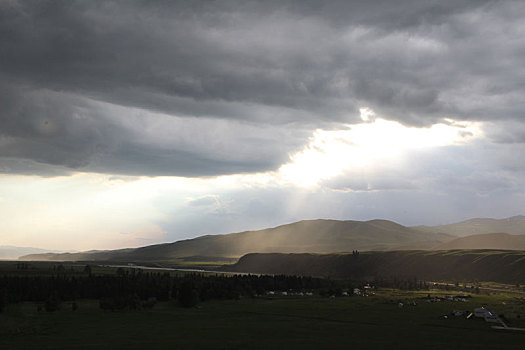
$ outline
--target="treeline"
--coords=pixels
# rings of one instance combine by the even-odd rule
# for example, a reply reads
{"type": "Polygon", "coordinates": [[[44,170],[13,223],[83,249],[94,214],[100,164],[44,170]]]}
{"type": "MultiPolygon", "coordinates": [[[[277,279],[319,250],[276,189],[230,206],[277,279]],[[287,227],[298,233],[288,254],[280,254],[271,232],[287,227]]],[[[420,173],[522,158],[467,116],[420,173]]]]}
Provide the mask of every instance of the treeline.
{"type": "Polygon", "coordinates": [[[59,309],[62,303],[68,303],[74,311],[78,307],[75,301],[81,299],[97,299],[101,308],[105,310],[138,309],[151,307],[158,301],[167,301],[174,300],[184,307],[194,306],[200,301],[228,299],[266,295],[270,292],[310,292],[322,296],[339,296],[352,294],[354,289],[368,284],[373,287],[412,290],[426,290],[433,288],[452,290],[466,290],[458,286],[447,286],[435,285],[416,278],[373,278],[357,280],[320,278],[304,276],[284,275],[214,275],[195,273],[180,275],[174,275],[167,272],[152,272],[139,269],[129,269],[119,268],[115,274],[93,274],[89,265],[82,271],[65,269],[62,265],[58,265],[49,270],[50,274],[23,275],[19,274],[7,274],[0,277],[0,312],[8,303],[37,302],[42,310],[53,311],[59,309]]]}
{"type": "Polygon", "coordinates": [[[472,282],[468,284],[456,282],[454,284],[441,282],[440,283],[430,282],[416,278],[402,279],[392,277],[390,278],[376,278],[370,283],[379,288],[389,288],[403,290],[424,290],[437,289],[445,291],[455,291],[469,293],[480,294],[479,282],[472,282]]]}
{"type": "Polygon", "coordinates": [[[89,272],[83,275],[65,273],[60,269],[53,275],[35,275],[31,276],[17,275],[5,275],[0,278],[0,308],[7,304],[29,301],[42,303],[48,311],[54,311],[62,301],[72,302],[78,299],[99,299],[101,308],[111,310],[116,309],[149,307],[156,301],[178,300],[183,306],[193,306],[199,301],[218,299],[234,299],[264,294],[270,291],[314,291],[334,294],[344,289],[352,288],[352,282],[319,278],[279,275],[275,276],[241,275],[226,276],[222,275],[208,275],[198,274],[174,275],[158,272],[146,272],[139,269],[120,269],[113,275],[96,275],[89,272]]]}

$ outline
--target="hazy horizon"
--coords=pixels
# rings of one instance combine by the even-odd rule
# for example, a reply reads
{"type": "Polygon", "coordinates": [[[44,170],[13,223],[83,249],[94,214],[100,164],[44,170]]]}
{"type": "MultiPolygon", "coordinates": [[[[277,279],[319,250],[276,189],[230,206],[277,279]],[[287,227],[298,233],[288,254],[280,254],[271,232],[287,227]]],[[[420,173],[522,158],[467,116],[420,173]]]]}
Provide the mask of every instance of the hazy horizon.
{"type": "Polygon", "coordinates": [[[132,1],[10,1],[0,3],[0,245],[66,250],[115,249],[175,241],[207,234],[219,234],[267,228],[306,219],[390,220],[406,226],[447,224],[474,218],[503,218],[522,215],[525,207],[525,37],[525,3],[489,1],[296,1],[154,2],[132,1]]]}
{"type": "MultiPolygon", "coordinates": [[[[205,233],[193,236],[189,235],[186,237],[179,240],[162,242],[162,241],[150,244],[146,244],[134,246],[125,246],[113,248],[92,248],[83,250],[81,251],[100,250],[108,250],[134,248],[138,248],[158,244],[174,243],[181,240],[190,239],[206,236],[215,235],[225,235],[227,234],[262,230],[275,228],[302,221],[334,220],[337,219],[316,218],[318,219],[304,219],[299,221],[287,222],[275,226],[267,227],[257,227],[247,228],[240,231],[228,232],[213,232],[205,233]]],[[[0,245],[0,250],[19,249],[32,249],[41,250],[41,252],[36,251],[27,253],[20,254],[20,256],[29,254],[50,252],[55,253],[76,253],[81,252],[78,250],[65,248],[61,250],[50,247],[43,248],[39,247],[26,247],[7,245],[0,245]]],[[[416,227],[420,226],[437,227],[443,225],[455,224],[477,219],[500,220],[525,217],[524,215],[516,215],[511,217],[497,218],[470,218],[457,222],[443,223],[439,225],[427,225],[423,224],[417,225],[402,225],[408,227],[416,227]]],[[[375,219],[364,220],[338,219],[338,221],[353,221],[364,222],[378,220],[387,220],[382,218],[373,218],[375,219]]],[[[0,260],[5,259],[0,256],[0,260]]],[[[453,236],[451,237],[460,238],[457,236],[453,236]]],[[[513,235],[516,233],[511,233],[509,234],[513,235]]]]}

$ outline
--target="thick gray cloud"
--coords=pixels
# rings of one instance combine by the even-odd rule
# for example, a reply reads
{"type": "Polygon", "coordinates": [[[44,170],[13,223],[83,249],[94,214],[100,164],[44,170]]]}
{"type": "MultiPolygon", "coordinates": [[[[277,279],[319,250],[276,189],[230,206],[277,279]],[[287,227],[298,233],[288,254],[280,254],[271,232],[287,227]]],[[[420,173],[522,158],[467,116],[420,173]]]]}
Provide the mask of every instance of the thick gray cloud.
{"type": "MultiPolygon", "coordinates": [[[[518,2],[480,1],[279,1],[271,2],[231,1],[219,2],[197,1],[11,1],[0,2],[0,157],[27,160],[79,170],[125,174],[203,176],[275,169],[287,159],[287,154],[303,145],[309,132],[316,128],[337,128],[339,124],[358,122],[360,106],[371,107],[380,116],[413,125],[428,125],[446,118],[493,121],[508,120],[523,129],[525,82],[525,26],[522,19],[525,14],[525,4],[518,2]],[[159,137],[150,130],[170,130],[172,134],[159,137]]],[[[504,130],[493,135],[497,142],[516,142],[524,138],[515,132],[507,138],[504,130]]]]}
{"type": "Polygon", "coordinates": [[[2,112],[0,116],[0,157],[4,157],[0,162],[2,171],[23,174],[34,173],[42,175],[52,174],[49,165],[59,166],[55,171],[64,173],[67,168],[83,171],[132,175],[167,175],[200,176],[241,173],[274,169],[287,160],[287,153],[301,145],[307,134],[299,129],[281,128],[238,121],[203,118],[182,118],[87,100],[76,95],[46,90],[34,90],[10,86],[5,88],[0,83],[2,112]],[[40,170],[34,162],[44,163],[40,170]]]}

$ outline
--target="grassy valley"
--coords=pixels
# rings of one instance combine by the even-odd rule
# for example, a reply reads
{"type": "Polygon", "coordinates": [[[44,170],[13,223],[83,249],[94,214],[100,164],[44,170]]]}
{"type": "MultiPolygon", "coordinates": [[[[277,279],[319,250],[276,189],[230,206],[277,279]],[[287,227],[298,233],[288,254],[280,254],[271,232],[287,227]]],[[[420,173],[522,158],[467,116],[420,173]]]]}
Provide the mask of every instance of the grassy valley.
{"type": "Polygon", "coordinates": [[[52,253],[26,255],[19,260],[48,261],[73,261],[96,262],[107,264],[142,264],[152,266],[166,266],[265,274],[277,274],[342,278],[349,278],[359,280],[389,278],[417,278],[427,280],[466,281],[493,281],[509,283],[525,283],[525,235],[502,233],[484,233],[468,235],[466,233],[496,229],[503,229],[515,233],[524,230],[525,217],[520,216],[501,220],[491,219],[474,219],[455,224],[436,227],[407,227],[387,220],[355,221],[321,220],[307,220],[262,230],[241,232],[222,235],[210,235],[164,244],[160,244],[131,249],[56,254],[52,253]]]}
{"type": "Polygon", "coordinates": [[[510,327],[525,327],[525,300],[516,287],[500,286],[507,289],[498,294],[445,285],[398,280],[396,284],[410,288],[393,289],[388,282],[380,282],[288,276],[255,276],[200,274],[159,270],[150,271],[133,268],[120,268],[63,263],[48,263],[1,262],[0,291],[5,302],[0,305],[0,349],[142,349],[146,347],[155,349],[315,349],[328,346],[332,349],[355,347],[366,349],[420,349],[423,343],[425,348],[484,349],[495,348],[520,349],[525,339],[525,332],[492,329],[491,324],[478,317],[453,316],[453,310],[471,311],[483,305],[501,316],[510,327]],[[191,304],[184,304],[187,296],[191,296],[191,304]]]}
{"type": "MultiPolygon", "coordinates": [[[[0,316],[0,346],[4,349],[99,349],[103,348],[120,349],[315,349],[327,347],[334,349],[360,348],[365,349],[424,349],[521,349],[525,339],[525,332],[507,332],[492,330],[488,324],[481,319],[466,319],[459,317],[446,320],[440,317],[458,308],[472,309],[480,305],[486,305],[500,313],[507,312],[502,303],[515,306],[514,298],[508,295],[490,296],[475,296],[462,305],[449,301],[434,303],[424,302],[428,294],[439,296],[444,292],[382,290],[369,297],[362,296],[329,298],[316,296],[309,297],[291,296],[267,296],[247,299],[204,302],[197,308],[182,308],[169,302],[158,303],[153,309],[133,311],[103,312],[94,301],[86,300],[78,302],[79,308],[75,312],[65,309],[52,313],[37,313],[35,305],[29,303],[13,305],[0,316]],[[416,306],[398,307],[399,302],[406,303],[410,300],[417,302],[416,306]]],[[[523,322],[514,320],[509,323],[514,326],[524,326],[523,322]]]]}

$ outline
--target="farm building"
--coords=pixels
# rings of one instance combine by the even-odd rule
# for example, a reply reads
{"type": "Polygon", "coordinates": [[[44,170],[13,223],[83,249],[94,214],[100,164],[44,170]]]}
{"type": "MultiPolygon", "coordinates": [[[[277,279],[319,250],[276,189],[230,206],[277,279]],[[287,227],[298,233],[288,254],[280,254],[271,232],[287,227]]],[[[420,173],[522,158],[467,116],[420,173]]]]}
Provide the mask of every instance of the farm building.
{"type": "Polygon", "coordinates": [[[489,310],[483,307],[479,308],[475,308],[474,311],[474,315],[477,317],[484,317],[485,315],[489,310]]]}
{"type": "Polygon", "coordinates": [[[498,323],[500,322],[498,317],[496,313],[489,311],[487,313],[486,311],[484,318],[486,322],[491,322],[498,323]]]}
{"type": "Polygon", "coordinates": [[[500,321],[497,314],[494,312],[483,307],[479,308],[474,309],[474,315],[477,317],[483,317],[486,322],[492,322],[496,323],[500,321]]]}

